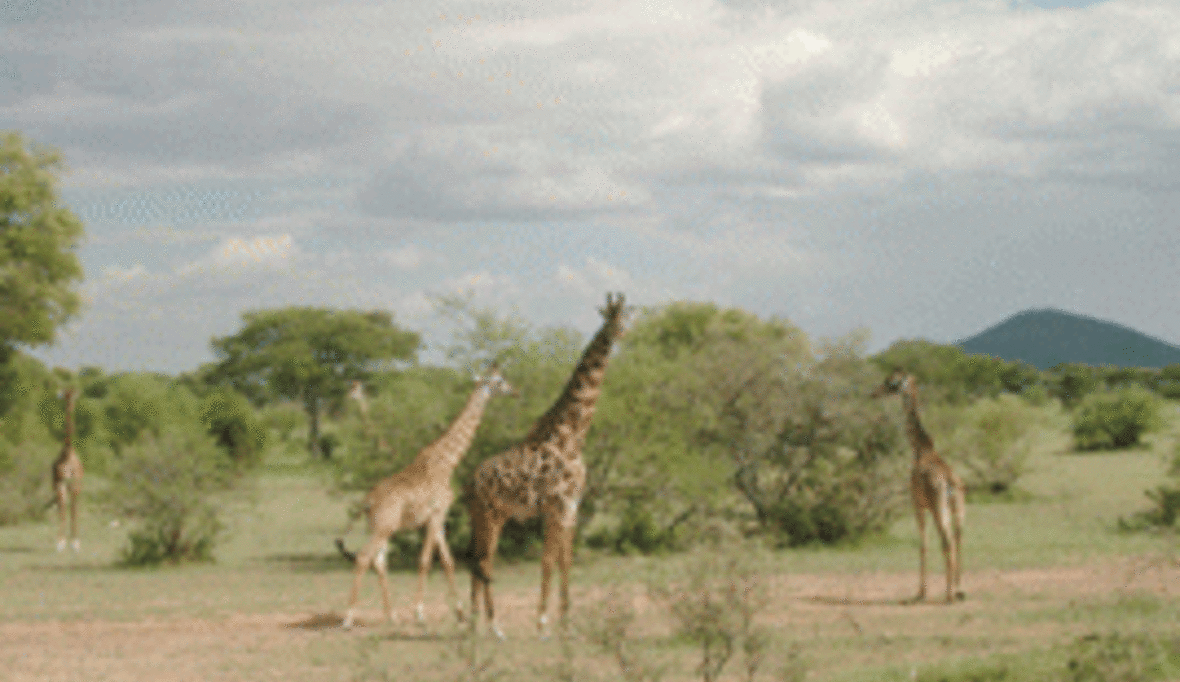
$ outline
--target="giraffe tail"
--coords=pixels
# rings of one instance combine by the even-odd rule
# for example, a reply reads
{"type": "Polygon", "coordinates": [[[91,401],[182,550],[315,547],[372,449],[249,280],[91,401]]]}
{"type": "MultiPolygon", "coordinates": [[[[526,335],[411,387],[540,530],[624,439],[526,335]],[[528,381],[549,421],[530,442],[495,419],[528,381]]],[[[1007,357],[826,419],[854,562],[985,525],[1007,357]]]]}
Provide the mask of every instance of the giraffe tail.
{"type": "Polygon", "coordinates": [[[349,561],[355,563],[357,559],[356,554],[347,550],[344,544],[343,538],[335,538],[335,544],[340,553],[349,561]]]}

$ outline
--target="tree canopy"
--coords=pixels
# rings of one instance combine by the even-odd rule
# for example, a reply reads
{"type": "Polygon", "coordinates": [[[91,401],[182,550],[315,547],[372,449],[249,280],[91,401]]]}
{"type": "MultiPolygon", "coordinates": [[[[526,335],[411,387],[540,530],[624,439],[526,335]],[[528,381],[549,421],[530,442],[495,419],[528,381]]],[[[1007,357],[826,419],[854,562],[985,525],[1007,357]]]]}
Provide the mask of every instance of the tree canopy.
{"type": "Polygon", "coordinates": [[[82,279],[83,271],[74,251],[83,232],[82,222],[70,211],[58,204],[55,171],[61,171],[61,158],[56,151],[46,148],[27,149],[21,134],[10,132],[0,136],[0,361],[4,360],[15,344],[42,344],[52,342],[56,330],[80,308],[80,296],[72,289],[74,282],[82,279]]]}
{"type": "Polygon", "coordinates": [[[396,326],[392,314],[382,311],[339,310],[307,307],[289,307],[243,313],[243,330],[234,335],[212,339],[212,345],[219,362],[208,370],[206,379],[212,383],[231,385],[259,405],[275,398],[301,401],[309,419],[309,450],[314,454],[328,455],[319,442],[319,419],[323,408],[339,406],[352,380],[365,380],[372,372],[397,360],[414,361],[420,344],[419,334],[396,326]]]}

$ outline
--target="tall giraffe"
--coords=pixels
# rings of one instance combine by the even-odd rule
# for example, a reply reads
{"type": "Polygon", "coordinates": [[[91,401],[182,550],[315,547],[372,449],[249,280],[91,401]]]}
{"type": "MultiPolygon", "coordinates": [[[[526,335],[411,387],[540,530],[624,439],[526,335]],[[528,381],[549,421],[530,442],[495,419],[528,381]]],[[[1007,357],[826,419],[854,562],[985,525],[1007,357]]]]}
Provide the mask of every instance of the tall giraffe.
{"type": "Polygon", "coordinates": [[[58,508],[59,528],[57,547],[58,552],[64,551],[66,544],[67,505],[68,503],[70,522],[69,527],[72,549],[76,552],[80,550],[80,541],[78,537],[77,525],[78,502],[84,470],[82,463],[72,443],[75,429],[74,416],[76,397],[75,388],[66,388],[63,393],[65,404],[64,442],[61,452],[52,465],[52,483],[55,494],[55,501],[58,508]]]}
{"type": "Polygon", "coordinates": [[[896,368],[872,394],[873,398],[895,394],[901,395],[906,420],[905,429],[914,453],[910,485],[920,539],[920,584],[916,600],[924,600],[926,593],[926,545],[925,512],[929,510],[935,521],[946,565],[946,599],[947,603],[966,597],[960,588],[962,527],[965,519],[965,485],[935,450],[932,439],[920,421],[917,383],[915,378],[896,368]]]}
{"type": "Polygon", "coordinates": [[[624,297],[621,293],[614,299],[608,293],[605,308],[599,310],[605,321],[589,344],[563,392],[549,410],[536,421],[522,443],[482,463],[478,468],[467,494],[472,530],[471,544],[468,552],[472,571],[472,623],[478,618],[478,599],[482,592],[490,628],[498,638],[505,637],[495,621],[491,580],[494,556],[502,528],[509,518],[523,520],[542,515],[544,522],[544,541],[538,629],[544,636],[547,624],[547,606],[552,568],[557,563],[561,576],[561,612],[563,624],[569,609],[569,569],[571,564],[573,534],[586,473],[581,453],[600,392],[613,343],[623,332],[624,297]]]}
{"type": "Polygon", "coordinates": [[[424,448],[405,469],[381,480],[365,496],[361,508],[367,519],[370,535],[368,542],[357,555],[345,549],[342,537],[336,539],[337,548],[349,560],[355,562],[354,578],[342,627],[351,628],[363,574],[371,567],[375,570],[382,591],[383,605],[389,621],[394,619],[386,573],[386,554],[388,540],[394,532],[425,527],[426,531],[419,563],[416,609],[417,621],[423,622],[425,581],[437,550],[446,575],[450,598],[455,605],[457,618],[463,619],[462,603],[458,599],[454,576],[454,562],[445,538],[445,518],[455,496],[450,484],[452,473],[470,446],[489,400],[495,393],[515,394],[515,390],[493,365],[485,376],[479,379],[464,408],[442,436],[424,448]]]}

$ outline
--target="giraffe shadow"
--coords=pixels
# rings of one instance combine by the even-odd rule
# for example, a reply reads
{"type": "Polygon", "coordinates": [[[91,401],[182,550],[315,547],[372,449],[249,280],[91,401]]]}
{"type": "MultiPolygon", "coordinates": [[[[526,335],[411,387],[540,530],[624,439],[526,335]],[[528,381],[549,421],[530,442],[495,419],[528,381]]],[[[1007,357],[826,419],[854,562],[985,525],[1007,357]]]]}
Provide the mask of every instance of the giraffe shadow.
{"type": "Polygon", "coordinates": [[[817,595],[803,598],[810,602],[831,606],[864,606],[868,607],[877,606],[905,606],[926,603],[924,602],[916,602],[913,597],[903,598],[854,599],[842,597],[836,597],[824,595],[817,595]]]}
{"type": "MultiPolygon", "coordinates": [[[[419,628],[417,632],[405,631],[397,631],[379,634],[376,638],[388,641],[423,642],[433,642],[454,641],[463,636],[458,632],[431,632],[419,628]]],[[[342,628],[343,616],[337,613],[318,613],[301,620],[283,626],[288,629],[317,630],[339,630],[345,632],[342,628]]],[[[359,617],[354,620],[353,626],[350,630],[357,630],[361,631],[386,627],[388,623],[383,619],[372,619],[359,617]]]]}
{"type": "Polygon", "coordinates": [[[0,546],[0,553],[24,554],[28,554],[36,552],[36,548],[29,546],[0,546]]]}
{"type": "Polygon", "coordinates": [[[290,571],[304,573],[325,573],[345,571],[351,571],[354,565],[342,558],[339,554],[331,553],[283,553],[264,556],[263,561],[272,564],[284,564],[290,571]]]}

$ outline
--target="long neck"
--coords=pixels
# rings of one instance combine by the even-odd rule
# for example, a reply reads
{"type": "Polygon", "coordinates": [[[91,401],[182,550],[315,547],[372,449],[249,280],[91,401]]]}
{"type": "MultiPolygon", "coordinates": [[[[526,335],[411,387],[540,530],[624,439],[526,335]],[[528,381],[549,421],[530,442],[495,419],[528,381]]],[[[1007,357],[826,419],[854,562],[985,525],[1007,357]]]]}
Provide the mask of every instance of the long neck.
{"type": "Polygon", "coordinates": [[[924,428],[920,420],[918,410],[918,396],[916,386],[911,385],[901,393],[906,422],[906,432],[916,456],[933,449],[933,442],[931,437],[924,428]]]}
{"type": "Polygon", "coordinates": [[[571,437],[574,445],[583,442],[593,416],[613,344],[621,329],[616,320],[608,319],[589,344],[562,394],[545,414],[539,418],[525,438],[525,445],[538,445],[554,439],[565,441],[571,437]]]}
{"type": "Polygon", "coordinates": [[[419,458],[426,458],[431,465],[443,469],[448,473],[454,469],[473,441],[474,437],[492,393],[491,389],[485,385],[479,385],[472,393],[463,409],[444,434],[428,446],[419,454],[419,458]]]}
{"type": "Polygon", "coordinates": [[[75,431],[74,419],[75,399],[75,395],[71,393],[67,396],[65,410],[65,429],[63,448],[69,450],[72,446],[72,442],[75,431]]]}

